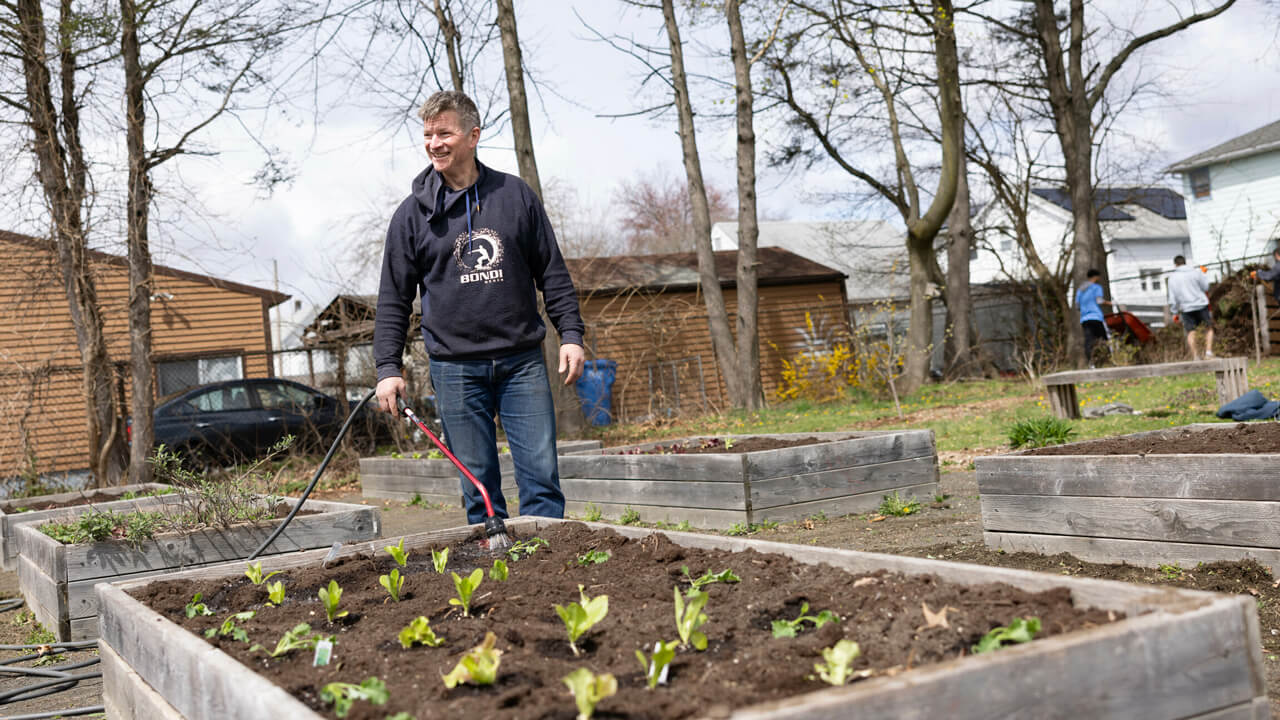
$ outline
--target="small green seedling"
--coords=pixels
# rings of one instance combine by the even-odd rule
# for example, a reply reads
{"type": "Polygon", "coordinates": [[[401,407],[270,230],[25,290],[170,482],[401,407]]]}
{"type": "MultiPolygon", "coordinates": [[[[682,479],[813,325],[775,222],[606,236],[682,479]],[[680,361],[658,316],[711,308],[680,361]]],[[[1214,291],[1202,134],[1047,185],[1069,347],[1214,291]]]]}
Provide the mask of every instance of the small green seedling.
{"type": "Polygon", "coordinates": [[[452,689],[460,684],[469,682],[478,685],[489,685],[495,682],[502,652],[495,648],[496,636],[493,632],[487,632],[483,642],[464,655],[450,673],[441,677],[447,689],[452,689]]]}
{"type": "Polygon", "coordinates": [[[277,606],[281,605],[285,596],[285,587],[282,581],[267,584],[268,598],[268,602],[277,606]]]}
{"type": "Polygon", "coordinates": [[[824,662],[815,664],[814,668],[822,680],[832,685],[843,685],[847,683],[851,675],[852,662],[860,655],[860,649],[857,643],[846,639],[842,639],[832,647],[824,648],[821,652],[824,662]]]}
{"type": "Polygon", "coordinates": [[[380,584],[387,590],[393,601],[399,602],[405,579],[400,573],[398,569],[392,569],[389,575],[380,575],[379,580],[380,584]]]}
{"type": "Polygon", "coordinates": [[[1000,649],[1004,644],[1016,644],[1030,642],[1041,629],[1041,624],[1039,618],[1016,618],[1006,627],[997,627],[988,632],[976,645],[972,646],[972,654],[978,654],[1000,649]]]}
{"type": "Polygon", "coordinates": [[[691,587],[690,589],[695,591],[700,590],[707,585],[719,582],[728,584],[741,582],[741,578],[734,573],[731,569],[725,569],[717,573],[713,573],[709,570],[698,578],[694,579],[691,575],[687,566],[682,565],[681,570],[682,574],[686,581],[690,583],[691,587]]]}
{"type": "Polygon", "coordinates": [[[402,536],[397,546],[385,546],[385,551],[390,554],[399,567],[406,567],[408,553],[403,549],[404,539],[402,536]]]}
{"type": "Polygon", "coordinates": [[[652,656],[647,658],[642,650],[636,650],[636,655],[642,666],[649,689],[655,689],[661,678],[664,670],[674,658],[676,650],[679,645],[679,641],[659,642],[655,643],[655,650],[652,656]]]}
{"type": "Polygon", "coordinates": [[[420,616],[411,621],[398,635],[399,642],[404,649],[408,649],[416,643],[430,647],[435,647],[443,644],[444,640],[438,637],[430,627],[428,618],[420,616]]]}
{"type": "Polygon", "coordinates": [[[580,652],[576,645],[576,640],[589,630],[608,614],[608,595],[602,595],[590,599],[583,591],[584,586],[579,583],[580,603],[571,603],[567,606],[556,605],[555,609],[565,626],[569,636],[570,646],[575,656],[579,656],[580,652]]]}
{"type": "Polygon", "coordinates": [[[210,628],[205,631],[205,637],[211,639],[217,636],[225,636],[229,635],[235,640],[248,643],[249,639],[247,633],[244,629],[237,627],[236,623],[246,621],[253,618],[256,615],[255,611],[244,611],[233,615],[227,618],[219,628],[210,628]]]}
{"type": "Polygon", "coordinates": [[[599,507],[590,502],[585,505],[583,517],[585,521],[592,522],[600,522],[603,518],[603,514],[599,507]]]}
{"type": "Polygon", "coordinates": [[[581,566],[586,566],[604,563],[611,558],[611,553],[607,551],[590,550],[577,556],[577,564],[581,566]]]}
{"type": "Polygon", "coordinates": [[[607,673],[597,675],[586,668],[579,668],[563,678],[563,682],[568,686],[574,697],[578,711],[577,720],[590,720],[599,701],[605,698],[615,695],[617,691],[617,682],[614,675],[607,673]]]}
{"type": "Polygon", "coordinates": [[[619,518],[619,523],[625,525],[633,525],[638,524],[641,520],[641,514],[628,505],[619,518]]]}
{"type": "Polygon", "coordinates": [[[503,582],[507,580],[509,576],[509,569],[507,563],[501,559],[496,559],[488,574],[490,578],[499,582],[503,582]]]}
{"type": "Polygon", "coordinates": [[[261,561],[248,566],[244,573],[255,586],[259,586],[272,577],[277,574],[281,574],[282,571],[274,571],[264,576],[261,561]]]}
{"type": "Polygon", "coordinates": [[[330,580],[327,588],[321,588],[318,593],[320,599],[324,606],[328,623],[331,624],[336,620],[349,615],[348,611],[337,612],[342,592],[342,590],[335,580],[330,580]]]}
{"type": "MultiPolygon", "coordinates": [[[[306,623],[300,623],[290,630],[285,632],[278,642],[276,648],[270,653],[270,657],[275,658],[296,650],[313,650],[321,637],[318,633],[312,634],[310,625],[306,623]]],[[[249,649],[251,653],[264,648],[260,645],[255,645],[249,649]]]]}
{"type": "Polygon", "coordinates": [[[484,574],[483,570],[476,568],[466,580],[455,573],[451,573],[458,597],[449,599],[449,604],[462,607],[464,617],[468,617],[472,595],[482,582],[484,574]]]}
{"type": "Polygon", "coordinates": [[[708,621],[708,616],[701,612],[710,597],[705,591],[691,590],[687,593],[688,600],[687,605],[677,586],[673,590],[675,601],[675,614],[678,633],[681,641],[681,647],[687,647],[691,645],[697,650],[701,651],[706,649],[708,641],[704,633],[697,629],[708,621]]]}
{"type": "Polygon", "coordinates": [[[809,609],[809,604],[803,601],[799,616],[793,620],[777,619],[772,621],[772,637],[777,638],[794,638],[802,628],[804,622],[811,622],[815,628],[819,628],[830,622],[839,622],[838,615],[828,610],[823,610],[815,616],[806,615],[809,609]]]}
{"type": "Polygon", "coordinates": [[[439,574],[443,574],[447,566],[448,557],[450,549],[446,548],[440,551],[432,550],[432,560],[435,571],[439,574]]]}
{"type": "Polygon", "coordinates": [[[549,547],[550,543],[542,537],[533,537],[528,540],[520,541],[512,545],[507,551],[509,559],[514,562],[519,560],[523,557],[527,557],[533,554],[541,547],[549,547]]]}
{"type": "Polygon", "coordinates": [[[208,616],[215,614],[205,606],[202,601],[202,593],[195,593],[191,601],[184,606],[186,617],[192,618],[197,615],[208,616]]]}
{"type": "Polygon", "coordinates": [[[355,700],[363,700],[379,706],[384,705],[390,698],[384,682],[374,675],[357,685],[349,683],[333,682],[322,687],[320,697],[322,702],[326,704],[333,703],[335,715],[340,718],[347,717],[355,700]]]}

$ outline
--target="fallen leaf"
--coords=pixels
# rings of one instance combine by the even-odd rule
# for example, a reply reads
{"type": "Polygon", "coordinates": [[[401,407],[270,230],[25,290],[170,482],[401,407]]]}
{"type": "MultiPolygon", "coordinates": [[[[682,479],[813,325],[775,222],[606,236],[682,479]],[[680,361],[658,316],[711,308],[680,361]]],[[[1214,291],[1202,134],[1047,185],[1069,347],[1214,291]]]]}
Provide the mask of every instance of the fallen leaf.
{"type": "Polygon", "coordinates": [[[873,577],[864,577],[858,579],[853,582],[853,587],[859,587],[864,585],[876,583],[877,579],[873,577]]]}
{"type": "Polygon", "coordinates": [[[807,530],[812,530],[816,527],[811,519],[806,518],[803,522],[803,527],[807,530]]]}
{"type": "Polygon", "coordinates": [[[881,515],[875,515],[869,519],[869,522],[877,522],[885,520],[887,516],[881,515]]]}

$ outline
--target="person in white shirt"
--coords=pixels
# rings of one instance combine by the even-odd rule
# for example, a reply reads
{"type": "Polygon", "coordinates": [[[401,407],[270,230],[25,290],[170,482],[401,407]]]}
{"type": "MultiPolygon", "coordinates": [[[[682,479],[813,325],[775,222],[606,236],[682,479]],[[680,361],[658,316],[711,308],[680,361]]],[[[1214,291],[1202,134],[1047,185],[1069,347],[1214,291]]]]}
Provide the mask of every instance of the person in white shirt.
{"type": "Polygon", "coordinates": [[[1209,301],[1207,294],[1209,286],[1207,271],[1203,268],[1194,268],[1187,266],[1184,256],[1179,255],[1174,258],[1175,269],[1168,277],[1166,285],[1171,311],[1178,316],[1187,334],[1187,344],[1193,359],[1202,359],[1196,344],[1197,329],[1202,325],[1207,329],[1203,358],[1213,358],[1214,323],[1208,309],[1209,301]]]}

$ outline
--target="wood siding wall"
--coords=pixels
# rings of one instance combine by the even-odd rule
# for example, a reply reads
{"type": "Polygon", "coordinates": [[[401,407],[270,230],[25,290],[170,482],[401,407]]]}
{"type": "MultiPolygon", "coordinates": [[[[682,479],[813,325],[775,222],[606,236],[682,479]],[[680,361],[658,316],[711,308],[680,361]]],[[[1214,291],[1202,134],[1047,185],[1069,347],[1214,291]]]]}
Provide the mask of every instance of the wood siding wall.
{"type": "MultiPolygon", "coordinates": [[[[0,435],[0,479],[14,477],[27,467],[26,455],[32,456],[37,472],[48,473],[87,469],[86,409],[81,394],[82,371],[76,338],[55,254],[43,247],[0,240],[0,254],[7,268],[0,276],[0,413],[9,428],[0,435]]],[[[267,357],[271,340],[266,334],[266,300],[261,296],[224,288],[192,278],[157,274],[156,294],[167,293],[173,297],[152,302],[155,361],[159,362],[184,357],[242,355],[245,376],[262,377],[271,373],[267,357]]],[[[93,266],[110,357],[118,369],[119,385],[128,403],[128,371],[127,268],[117,263],[95,262],[93,266]]]]}
{"type": "MultiPolygon", "coordinates": [[[[723,381],[713,355],[703,297],[697,291],[670,291],[659,293],[635,293],[603,297],[584,294],[580,307],[587,327],[586,342],[588,357],[615,360],[618,364],[612,399],[614,417],[627,422],[678,413],[719,410],[728,407],[723,381]],[[672,367],[679,368],[678,387],[672,380],[672,367]]],[[[838,281],[817,283],[760,287],[759,319],[762,379],[767,403],[775,401],[781,384],[782,360],[794,356],[806,344],[806,313],[810,314],[819,335],[848,329],[842,283],[838,281]]],[[[736,289],[724,290],[731,327],[735,325],[736,289]]]]}

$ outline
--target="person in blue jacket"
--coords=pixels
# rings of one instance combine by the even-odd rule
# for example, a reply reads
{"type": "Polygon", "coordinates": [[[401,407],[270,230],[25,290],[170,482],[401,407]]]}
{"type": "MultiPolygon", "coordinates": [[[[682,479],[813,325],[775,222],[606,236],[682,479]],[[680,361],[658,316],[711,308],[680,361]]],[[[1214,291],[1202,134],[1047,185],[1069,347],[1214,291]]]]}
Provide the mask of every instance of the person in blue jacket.
{"type": "Polygon", "coordinates": [[[1251,278],[1265,282],[1270,288],[1272,295],[1280,305],[1280,247],[1276,247],[1273,251],[1273,264],[1269,269],[1260,271],[1250,271],[1251,278]]]}
{"type": "MultiPolygon", "coordinates": [[[[473,101],[463,93],[450,91],[434,93],[419,110],[430,165],[413,180],[411,193],[393,214],[385,241],[373,347],[378,379],[376,392],[380,408],[395,415],[397,398],[403,396],[402,357],[414,297],[421,296],[421,331],[430,362],[430,375],[447,445],[487,489],[497,517],[508,518],[501,482],[494,416],[500,416],[513,459],[521,514],[562,518],[565,500],[558,479],[554,406],[541,347],[546,331],[538,310],[537,294],[541,291],[546,311],[560,336],[559,369],[566,385],[575,382],[584,368],[583,325],[576,293],[543,205],[529,186],[517,177],[485,167],[475,156],[481,132],[479,113],[473,101]]],[[[487,515],[479,491],[459,475],[469,523],[482,522],[487,515]]]]}
{"type": "Polygon", "coordinates": [[[1077,290],[1075,298],[1084,337],[1086,363],[1094,367],[1093,351],[1097,342],[1107,338],[1107,332],[1100,304],[1112,305],[1110,301],[1102,299],[1103,292],[1099,280],[1101,272],[1093,267],[1086,272],[1087,282],[1077,290]]]}

